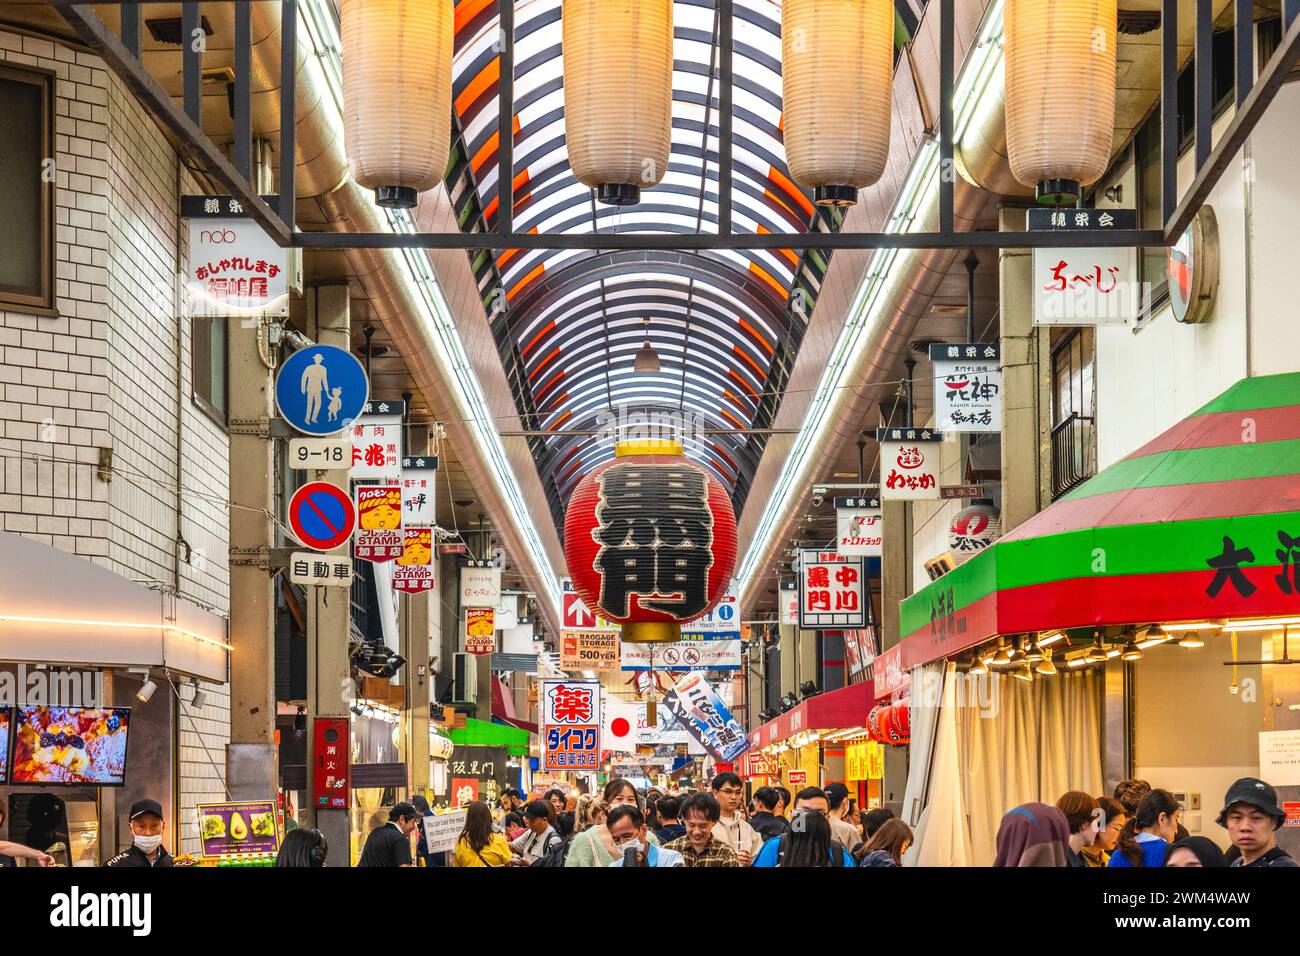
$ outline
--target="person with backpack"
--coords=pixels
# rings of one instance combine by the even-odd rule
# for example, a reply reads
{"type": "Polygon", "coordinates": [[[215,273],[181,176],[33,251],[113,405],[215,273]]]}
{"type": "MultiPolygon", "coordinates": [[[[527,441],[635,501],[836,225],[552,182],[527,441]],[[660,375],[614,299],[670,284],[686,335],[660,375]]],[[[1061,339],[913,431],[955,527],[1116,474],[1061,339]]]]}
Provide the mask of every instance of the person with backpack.
{"type": "Polygon", "coordinates": [[[903,856],[913,841],[913,832],[908,824],[895,817],[891,817],[878,827],[871,838],[858,847],[855,857],[858,868],[885,868],[902,866],[903,856]]]}
{"type": "Polygon", "coordinates": [[[753,863],[753,867],[855,867],[855,863],[850,853],[833,840],[829,816],[829,802],[824,791],[817,787],[809,787],[800,791],[795,797],[789,832],[767,841],[753,863]]]}
{"type": "Polygon", "coordinates": [[[526,830],[508,845],[515,855],[509,863],[516,866],[530,866],[541,860],[552,846],[560,841],[560,837],[550,822],[552,808],[544,801],[539,800],[525,805],[524,812],[526,830]]]}

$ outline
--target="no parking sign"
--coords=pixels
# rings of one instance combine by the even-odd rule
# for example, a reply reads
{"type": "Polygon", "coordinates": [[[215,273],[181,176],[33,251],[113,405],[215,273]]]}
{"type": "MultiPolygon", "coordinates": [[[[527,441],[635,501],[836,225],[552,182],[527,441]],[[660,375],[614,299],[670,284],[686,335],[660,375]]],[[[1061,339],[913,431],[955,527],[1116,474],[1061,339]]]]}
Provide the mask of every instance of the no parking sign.
{"type": "Polygon", "coordinates": [[[315,551],[331,551],[348,541],[355,528],[356,514],[349,492],[327,482],[311,482],[304,485],[293,495],[289,507],[289,521],[294,534],[301,544],[315,551]]]}

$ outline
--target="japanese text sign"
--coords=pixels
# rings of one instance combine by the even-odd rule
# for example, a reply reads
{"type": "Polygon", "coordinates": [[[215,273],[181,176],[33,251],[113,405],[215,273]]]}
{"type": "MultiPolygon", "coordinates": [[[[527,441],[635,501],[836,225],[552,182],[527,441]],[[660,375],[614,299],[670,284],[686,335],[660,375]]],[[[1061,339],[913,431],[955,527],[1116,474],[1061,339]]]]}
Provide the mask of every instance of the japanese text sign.
{"type": "Polygon", "coordinates": [[[880,556],[882,552],[883,536],[883,520],[879,498],[855,497],[835,497],[834,502],[837,518],[837,552],[844,557],[880,556]]]}
{"type": "Polygon", "coordinates": [[[1135,271],[1135,250],[1130,247],[1093,247],[1089,248],[1037,248],[1033,250],[1032,281],[1034,293],[1034,323],[1040,325],[1121,325],[1134,321],[1142,299],[1133,278],[1135,271]]]}
{"type": "Polygon", "coordinates": [[[803,551],[800,557],[799,584],[799,627],[805,629],[865,628],[867,622],[867,600],[865,562],[862,558],[847,559],[831,554],[813,551],[803,551]]]}
{"type": "Polygon", "coordinates": [[[935,343],[929,346],[933,367],[935,423],[938,429],[960,432],[1000,432],[1002,425],[1000,346],[996,344],[951,344],[935,343]]]}
{"type": "Polygon", "coordinates": [[[596,630],[561,630],[559,667],[564,670],[613,670],[619,666],[620,639],[618,633],[596,630]]]}
{"type": "Polygon", "coordinates": [[[780,587],[779,597],[780,607],[780,625],[798,625],[799,613],[799,587],[797,582],[783,582],[780,587]]]}
{"type": "Polygon", "coordinates": [[[541,695],[542,731],[544,749],[543,770],[597,770],[600,765],[601,687],[598,681],[543,681],[541,695]]]}
{"type": "Polygon", "coordinates": [[[436,495],[437,459],[433,457],[402,458],[399,483],[402,497],[402,522],[404,527],[432,527],[436,522],[436,495]]]}
{"type": "Polygon", "coordinates": [[[877,433],[880,450],[880,499],[885,500],[938,500],[940,496],[940,447],[944,434],[935,430],[914,428],[880,428],[877,433]]]}
{"type": "Polygon", "coordinates": [[[895,644],[894,646],[880,653],[875,660],[873,670],[873,689],[877,698],[885,698],[907,686],[908,678],[902,667],[902,644],[895,644]]]}
{"type": "Polygon", "coordinates": [[[347,433],[353,447],[350,477],[356,481],[376,480],[396,483],[401,477],[403,455],[402,436],[403,428],[401,411],[393,411],[393,406],[403,403],[383,403],[369,402],[363,414],[347,433]],[[384,412],[376,411],[381,407],[389,410],[384,412]]]}
{"type": "Polygon", "coordinates": [[[740,639],[741,623],[737,596],[733,587],[721,598],[716,606],[706,614],[694,620],[682,625],[680,637],[684,640],[736,640],[740,639]]]}
{"type": "Polygon", "coordinates": [[[435,569],[432,562],[432,528],[404,528],[402,532],[403,538],[403,554],[396,559],[396,565],[392,574],[392,583],[395,590],[416,593],[432,590],[435,585],[435,569]]]}
{"type": "Polygon", "coordinates": [[[315,717],[312,722],[313,731],[312,804],[319,808],[342,809],[350,808],[350,742],[349,719],[345,717],[315,717]]]}
{"type": "Polygon", "coordinates": [[[466,608],[466,633],[465,648],[468,653],[479,655],[491,654],[496,650],[495,627],[495,608],[466,608]]]}
{"type": "Polygon", "coordinates": [[[626,671],[655,670],[739,670],[743,661],[743,649],[741,640],[711,640],[707,641],[684,641],[662,644],[623,643],[620,669],[626,671]]]}
{"type": "Polygon", "coordinates": [[[501,579],[501,569],[488,567],[468,567],[460,569],[461,606],[469,608],[496,608],[500,605],[501,579]]]}
{"type": "Polygon", "coordinates": [[[277,245],[259,224],[250,219],[193,219],[188,222],[189,246],[185,302],[189,316],[286,316],[289,310],[288,250],[277,245]]]}
{"type": "Polygon", "coordinates": [[[348,587],[352,584],[353,568],[351,557],[343,555],[320,554],[296,551],[291,554],[289,563],[290,581],[295,584],[310,586],[331,586],[348,587]]]}
{"type": "Polygon", "coordinates": [[[679,680],[664,697],[664,705],[670,709],[712,757],[718,761],[731,762],[749,749],[751,745],[748,735],[701,672],[693,672],[679,680]]]}

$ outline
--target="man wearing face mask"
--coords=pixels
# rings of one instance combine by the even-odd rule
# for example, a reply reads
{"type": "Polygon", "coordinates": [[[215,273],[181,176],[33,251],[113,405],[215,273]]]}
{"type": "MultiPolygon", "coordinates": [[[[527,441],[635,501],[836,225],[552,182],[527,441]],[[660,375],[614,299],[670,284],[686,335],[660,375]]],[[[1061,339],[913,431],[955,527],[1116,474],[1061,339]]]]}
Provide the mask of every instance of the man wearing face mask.
{"type": "Polygon", "coordinates": [[[629,804],[622,804],[612,807],[605,822],[617,850],[617,856],[608,866],[619,867],[633,865],[629,860],[629,853],[635,853],[635,865],[642,867],[684,867],[685,861],[681,854],[676,851],[657,846],[648,842],[645,818],[637,806],[629,804]]]}
{"type": "Polygon", "coordinates": [[[162,808],[159,802],[151,799],[141,799],[132,805],[129,817],[129,825],[133,838],[133,845],[104,864],[109,867],[142,868],[171,867],[176,865],[172,856],[162,845],[162,835],[164,831],[164,822],[162,808]]]}

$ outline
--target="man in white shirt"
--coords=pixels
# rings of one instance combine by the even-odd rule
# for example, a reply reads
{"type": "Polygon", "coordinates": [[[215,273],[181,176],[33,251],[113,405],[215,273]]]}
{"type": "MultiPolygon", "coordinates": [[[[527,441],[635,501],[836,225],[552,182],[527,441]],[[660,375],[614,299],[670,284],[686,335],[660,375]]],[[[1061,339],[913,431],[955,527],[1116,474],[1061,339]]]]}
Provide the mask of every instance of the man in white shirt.
{"type": "Polygon", "coordinates": [[[537,800],[526,805],[523,814],[528,830],[509,844],[514,855],[510,864],[520,866],[529,866],[541,859],[552,846],[561,839],[559,835],[549,823],[550,808],[545,801],[537,800]]]}
{"type": "Polygon", "coordinates": [[[738,811],[744,791],[742,781],[734,772],[723,772],[715,776],[709,785],[720,806],[720,817],[713,829],[713,836],[729,846],[736,852],[740,865],[747,866],[752,864],[763,844],[763,839],[740,815],[738,811]]]}
{"type": "Polygon", "coordinates": [[[679,852],[649,843],[645,818],[637,806],[629,804],[619,804],[610,809],[606,824],[618,852],[610,867],[624,867],[629,852],[635,852],[635,866],[662,868],[684,867],[685,861],[679,852]]]}

